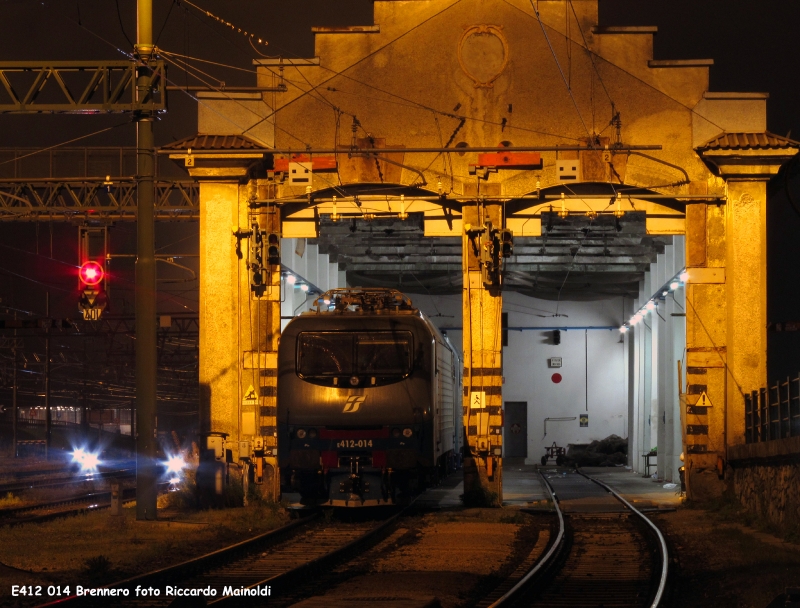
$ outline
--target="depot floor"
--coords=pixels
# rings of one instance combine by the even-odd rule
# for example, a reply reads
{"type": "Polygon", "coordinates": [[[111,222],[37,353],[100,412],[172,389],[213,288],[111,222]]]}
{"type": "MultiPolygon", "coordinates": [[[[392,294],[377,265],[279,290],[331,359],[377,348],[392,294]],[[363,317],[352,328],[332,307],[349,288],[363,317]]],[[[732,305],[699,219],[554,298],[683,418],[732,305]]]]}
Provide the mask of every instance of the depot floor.
{"type": "MultiPolygon", "coordinates": [[[[655,509],[675,508],[681,504],[678,488],[664,488],[664,482],[656,483],[651,478],[644,478],[623,467],[593,467],[580,469],[585,473],[610,486],[639,508],[655,509]]],[[[522,459],[516,462],[505,459],[503,469],[503,505],[509,507],[528,507],[537,505],[549,498],[538,474],[539,469],[546,475],[562,475],[569,469],[556,467],[542,467],[522,464],[522,459]]],[[[430,490],[418,499],[417,503],[427,507],[451,508],[461,505],[459,497],[463,492],[463,483],[455,485],[446,484],[430,490]]]]}

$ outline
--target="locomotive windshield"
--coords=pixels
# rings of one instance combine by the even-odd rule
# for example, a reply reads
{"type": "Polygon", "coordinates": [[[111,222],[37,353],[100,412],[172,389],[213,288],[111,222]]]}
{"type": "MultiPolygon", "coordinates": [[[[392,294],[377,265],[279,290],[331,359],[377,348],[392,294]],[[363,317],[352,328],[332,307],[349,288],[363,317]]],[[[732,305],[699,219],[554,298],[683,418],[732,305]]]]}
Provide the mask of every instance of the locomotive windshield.
{"type": "Polygon", "coordinates": [[[383,381],[394,379],[398,380],[408,375],[411,369],[413,339],[410,332],[303,332],[298,335],[297,352],[297,371],[299,376],[306,379],[321,379],[361,377],[366,378],[380,377],[383,381]]]}

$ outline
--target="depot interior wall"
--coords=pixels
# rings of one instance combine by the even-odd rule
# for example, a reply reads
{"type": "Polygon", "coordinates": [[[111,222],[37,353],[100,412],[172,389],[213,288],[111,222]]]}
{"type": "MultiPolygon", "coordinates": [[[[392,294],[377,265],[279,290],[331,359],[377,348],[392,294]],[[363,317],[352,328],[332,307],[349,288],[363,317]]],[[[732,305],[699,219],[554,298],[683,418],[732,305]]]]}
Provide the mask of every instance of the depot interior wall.
{"type": "MultiPolygon", "coordinates": [[[[539,317],[554,314],[556,302],[535,299],[513,292],[503,292],[503,311],[508,314],[508,327],[535,327],[540,329],[509,330],[507,346],[503,348],[503,401],[526,401],[528,405],[528,463],[537,463],[549,445],[587,444],[614,434],[625,438],[628,433],[628,420],[625,347],[618,328],[622,321],[625,306],[622,297],[589,302],[560,302],[557,310],[566,317],[539,317]],[[552,344],[552,328],[582,327],[605,326],[613,328],[600,330],[562,329],[560,345],[552,344]],[[562,368],[550,368],[547,360],[553,357],[562,357],[562,368]],[[571,421],[548,421],[545,436],[544,419],[574,417],[571,421]],[[580,414],[589,414],[588,427],[580,427],[580,414]],[[557,384],[551,379],[555,372],[563,377],[557,384]]],[[[432,297],[413,293],[412,301],[431,317],[437,326],[444,329],[456,348],[461,349],[461,295],[432,297]]]]}

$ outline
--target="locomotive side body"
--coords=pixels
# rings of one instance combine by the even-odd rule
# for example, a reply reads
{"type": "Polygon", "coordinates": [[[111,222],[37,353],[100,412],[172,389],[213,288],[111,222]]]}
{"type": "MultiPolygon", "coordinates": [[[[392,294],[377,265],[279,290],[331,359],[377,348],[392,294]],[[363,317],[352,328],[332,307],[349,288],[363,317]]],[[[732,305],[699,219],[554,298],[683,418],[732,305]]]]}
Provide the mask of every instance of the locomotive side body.
{"type": "Polygon", "coordinates": [[[394,503],[396,490],[410,491],[454,467],[460,414],[456,409],[458,359],[453,350],[430,321],[416,310],[308,312],[291,321],[281,335],[278,369],[278,453],[283,491],[299,491],[305,500],[336,506],[364,506],[394,503]]]}

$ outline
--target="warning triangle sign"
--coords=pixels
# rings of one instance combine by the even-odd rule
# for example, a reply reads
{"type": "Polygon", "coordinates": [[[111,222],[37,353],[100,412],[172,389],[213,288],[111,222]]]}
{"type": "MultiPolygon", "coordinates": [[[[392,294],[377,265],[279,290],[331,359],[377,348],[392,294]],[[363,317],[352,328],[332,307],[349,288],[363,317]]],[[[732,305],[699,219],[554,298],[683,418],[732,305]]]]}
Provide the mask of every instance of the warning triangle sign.
{"type": "Polygon", "coordinates": [[[257,394],[252,384],[250,384],[242,400],[242,405],[253,405],[257,404],[257,394]]]}
{"type": "Polygon", "coordinates": [[[697,402],[696,401],[695,406],[709,407],[713,405],[712,404],[706,392],[704,391],[701,395],[697,402]]]}

